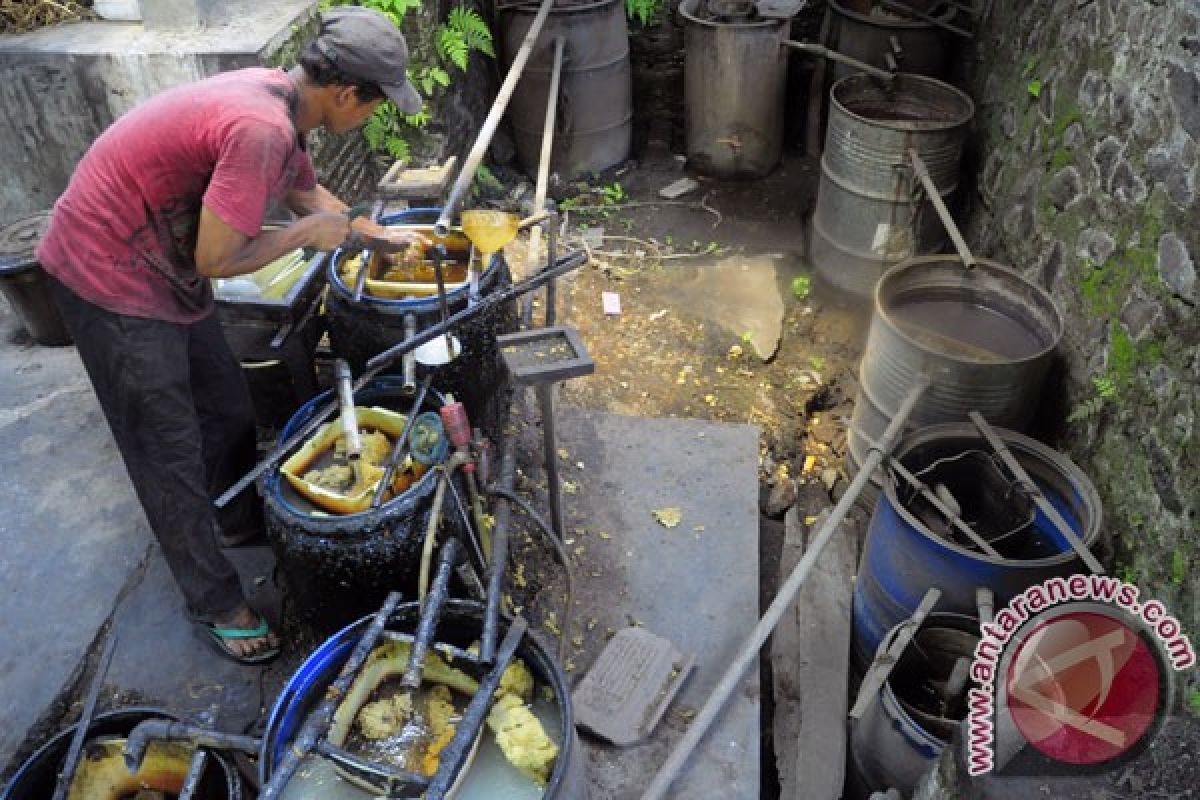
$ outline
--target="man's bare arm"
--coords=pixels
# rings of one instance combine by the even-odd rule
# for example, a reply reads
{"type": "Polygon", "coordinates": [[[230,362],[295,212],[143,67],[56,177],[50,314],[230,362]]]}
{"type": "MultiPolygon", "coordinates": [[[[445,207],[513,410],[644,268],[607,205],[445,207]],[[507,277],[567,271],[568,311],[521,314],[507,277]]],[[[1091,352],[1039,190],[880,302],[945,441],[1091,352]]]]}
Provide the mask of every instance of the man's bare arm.
{"type": "Polygon", "coordinates": [[[262,232],[252,239],[226,223],[207,207],[202,207],[195,253],[197,271],[203,276],[212,278],[231,277],[251,273],[297,247],[311,246],[321,250],[331,250],[340,245],[349,234],[349,223],[344,213],[318,212],[305,217],[283,229],[262,232]]]}

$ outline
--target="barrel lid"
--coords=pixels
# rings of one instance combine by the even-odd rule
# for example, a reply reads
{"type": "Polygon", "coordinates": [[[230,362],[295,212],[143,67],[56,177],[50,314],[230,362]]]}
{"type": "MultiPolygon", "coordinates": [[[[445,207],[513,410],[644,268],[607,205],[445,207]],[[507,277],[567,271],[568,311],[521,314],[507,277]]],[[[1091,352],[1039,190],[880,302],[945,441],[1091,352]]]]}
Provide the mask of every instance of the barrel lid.
{"type": "Polygon", "coordinates": [[[24,217],[0,228],[0,275],[19,272],[37,265],[33,254],[49,224],[52,212],[46,211],[24,217]]]}

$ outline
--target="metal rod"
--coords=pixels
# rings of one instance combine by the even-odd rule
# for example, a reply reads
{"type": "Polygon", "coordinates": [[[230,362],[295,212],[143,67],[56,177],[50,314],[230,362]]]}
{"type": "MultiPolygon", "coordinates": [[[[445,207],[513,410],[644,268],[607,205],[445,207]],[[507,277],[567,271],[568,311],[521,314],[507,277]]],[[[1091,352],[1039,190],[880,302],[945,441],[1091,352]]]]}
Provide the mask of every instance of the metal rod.
{"type": "MultiPolygon", "coordinates": [[[[367,368],[354,384],[355,390],[361,389],[396,359],[494,307],[542,287],[550,280],[580,267],[588,260],[584,251],[573,251],[555,263],[553,267],[508,288],[491,294],[472,307],[462,309],[444,322],[430,327],[368,360],[367,368]]],[[[222,508],[306,439],[329,418],[338,406],[335,400],[325,404],[300,430],[276,448],[213,502],[215,507],[222,508]]]]}
{"type": "Polygon", "coordinates": [[[424,797],[428,800],[440,800],[445,797],[462,769],[468,753],[478,735],[504,672],[511,661],[527,629],[527,621],[518,615],[511,623],[497,653],[494,665],[481,682],[466,709],[451,741],[442,752],[437,771],[424,797]]]}
{"type": "MultiPolygon", "coordinates": [[[[195,747],[182,788],[177,796],[177,800],[193,800],[201,779],[207,766],[208,758],[207,748],[195,747]]],[[[214,707],[214,712],[201,714],[198,721],[203,727],[212,728],[215,724],[215,714],[218,709],[214,707]]]]}
{"type": "Polygon", "coordinates": [[[979,412],[970,410],[968,417],[1004,463],[1017,481],[1021,484],[1042,513],[1049,519],[1059,532],[1066,539],[1088,568],[1095,574],[1106,574],[1103,566],[1053,505],[1048,500],[1020,463],[979,412]]]}
{"type": "Polygon", "coordinates": [[[840,524],[903,429],[921,396],[929,385],[929,378],[921,374],[880,438],[880,447],[870,450],[860,470],[815,537],[812,543],[776,595],[770,606],[743,644],[703,707],[642,795],[642,800],[661,800],[683,768],[691,754],[729,698],[781,618],[793,604],[796,596],[821,554],[839,528],[840,524]]]}
{"type": "MultiPolygon", "coordinates": [[[[975,531],[971,528],[923,482],[909,471],[898,459],[890,456],[886,460],[887,466],[899,475],[953,525],[958,530],[969,538],[982,551],[990,556],[1003,559],[1003,556],[975,531]]],[[[860,429],[856,428],[853,432],[873,447],[878,447],[877,443],[860,429]]]]}
{"type": "Polygon", "coordinates": [[[370,251],[362,251],[361,256],[362,262],[359,270],[357,274],[353,290],[353,302],[356,304],[361,302],[366,280],[368,276],[371,257],[370,251]]]}
{"type": "Polygon", "coordinates": [[[907,153],[915,174],[919,180],[939,216],[963,262],[964,266],[969,269],[974,268],[977,262],[949,211],[945,205],[938,188],[930,175],[926,166],[915,148],[908,148],[907,153]]]}
{"type": "Polygon", "coordinates": [[[416,395],[414,402],[399,438],[393,443],[393,447],[385,463],[383,474],[376,486],[371,506],[376,509],[380,504],[387,487],[391,484],[402,455],[408,448],[407,443],[416,419],[421,412],[425,398],[433,378],[433,372],[429,371],[423,380],[416,395]]]}
{"type": "Polygon", "coordinates": [[[542,0],[539,9],[530,26],[498,92],[493,104],[444,204],[440,215],[434,226],[435,234],[444,237],[448,233],[455,213],[474,177],[521,76],[545,21],[555,0],[542,0]]]}
{"type": "Polygon", "coordinates": [[[421,607],[417,630],[414,635],[409,659],[402,680],[403,686],[414,690],[420,687],[422,678],[425,659],[436,630],[449,589],[450,576],[459,554],[459,542],[455,537],[449,537],[445,542],[439,555],[438,570],[432,586],[421,607]]]}
{"type": "Polygon", "coordinates": [[[813,55],[846,64],[872,76],[887,81],[894,80],[895,74],[886,70],[874,66],[858,60],[822,45],[791,40],[783,40],[782,45],[813,55]]]}
{"type": "MultiPolygon", "coordinates": [[[[826,59],[821,59],[816,65],[810,81],[805,140],[805,153],[810,156],[817,156],[821,151],[821,139],[822,119],[826,94],[824,90],[827,64],[826,59]]],[[[832,23],[832,7],[827,3],[818,38],[822,45],[828,44],[832,23]]]]}
{"type": "Polygon", "coordinates": [[[131,773],[139,770],[149,746],[154,741],[187,743],[196,747],[225,750],[233,750],[252,755],[260,754],[262,747],[262,739],[246,735],[227,733],[176,721],[158,718],[140,722],[128,735],[122,754],[126,767],[131,773]]]}
{"type": "Polygon", "coordinates": [[[66,798],[80,761],[82,751],[95,710],[101,688],[112,660],[118,637],[113,632],[106,643],[96,667],[96,671],[89,686],[78,722],[60,772],[57,778],[52,800],[62,800],[66,798]]]}
{"type": "MultiPolygon", "coordinates": [[[[557,251],[559,217],[556,209],[548,221],[547,246],[547,264],[554,263],[557,251]]],[[[557,281],[553,279],[546,284],[546,296],[545,325],[548,327],[554,324],[556,319],[557,299],[557,281]]]]}
{"type": "MultiPolygon", "coordinates": [[[[416,358],[414,353],[410,352],[403,357],[402,362],[403,387],[405,391],[413,391],[417,388],[416,377],[416,358]]],[[[404,315],[404,335],[406,339],[413,337],[417,331],[417,319],[415,313],[409,312],[404,315]]]]}
{"type": "Polygon", "coordinates": [[[379,609],[335,680],[323,696],[321,704],[305,718],[304,724],[286,751],[284,757],[260,792],[258,800],[277,800],[302,762],[317,746],[328,730],[334,714],[379,638],[401,600],[400,592],[392,592],[388,596],[383,606],[379,609]]]}
{"type": "Polygon", "coordinates": [[[542,419],[544,465],[547,476],[547,491],[554,530],[560,540],[564,537],[565,527],[561,502],[561,486],[557,458],[553,384],[543,383],[536,386],[535,390],[542,419]]]}
{"type": "Polygon", "coordinates": [[[963,38],[974,39],[973,33],[944,21],[926,12],[919,11],[895,0],[877,0],[880,5],[915,17],[963,38]]]}
{"type": "MultiPolygon", "coordinates": [[[[440,322],[444,325],[449,317],[449,309],[444,274],[443,263],[447,254],[444,245],[438,244],[433,249],[433,256],[432,260],[437,288],[440,314],[440,322]]],[[[447,330],[445,337],[448,359],[453,360],[455,355],[451,333],[447,330]]]]}
{"type": "MultiPolygon", "coordinates": [[[[489,664],[494,661],[497,644],[501,602],[508,561],[509,531],[512,510],[510,501],[502,496],[497,496],[493,507],[494,517],[491,552],[487,575],[487,598],[484,617],[484,624],[480,651],[481,661],[489,664]]],[[[505,436],[500,466],[499,485],[510,492],[515,484],[516,458],[516,433],[510,433],[505,436]]]]}
{"type": "MultiPolygon", "coordinates": [[[[559,95],[561,72],[565,47],[565,38],[560,36],[555,38],[553,64],[543,128],[537,177],[535,185],[534,208],[539,211],[545,208],[551,158],[553,147],[559,95]]],[[[528,251],[530,262],[537,260],[542,228],[536,226],[531,232],[528,251]]]]}
{"type": "Polygon", "coordinates": [[[905,650],[941,596],[941,590],[936,587],[930,587],[912,615],[891,629],[881,642],[875,657],[864,678],[854,705],[848,714],[851,720],[860,720],[872,704],[905,650]]]}

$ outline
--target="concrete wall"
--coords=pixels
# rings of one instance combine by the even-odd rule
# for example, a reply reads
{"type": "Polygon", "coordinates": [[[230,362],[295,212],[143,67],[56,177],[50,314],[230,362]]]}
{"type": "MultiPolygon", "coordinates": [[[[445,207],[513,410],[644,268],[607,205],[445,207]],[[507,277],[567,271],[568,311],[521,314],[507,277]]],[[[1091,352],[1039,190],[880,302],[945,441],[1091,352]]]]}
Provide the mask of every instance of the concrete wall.
{"type": "Polygon", "coordinates": [[[265,63],[294,36],[293,28],[312,16],[316,0],[226,0],[230,23],[185,33],[146,30],[141,24],[100,21],[68,24],[16,36],[0,36],[0,103],[10,124],[0,127],[0,162],[5,165],[5,179],[0,184],[0,222],[49,208],[66,185],[72,170],[91,142],[114,120],[137,103],[165,89],[227,70],[265,63]]]}
{"type": "Polygon", "coordinates": [[[1200,636],[1200,519],[1200,449],[1196,426],[1200,400],[1200,327],[1195,259],[1200,257],[1200,228],[1197,224],[1196,166],[1200,126],[1200,4],[1187,0],[1094,0],[1033,0],[1023,3],[997,3],[978,39],[972,92],[978,104],[974,206],[969,233],[980,252],[1016,267],[1050,291],[1068,317],[1062,390],[1048,392],[1059,407],[1049,409],[1057,442],[1095,481],[1102,497],[1118,575],[1133,579],[1176,611],[1189,633],[1200,636]]]}

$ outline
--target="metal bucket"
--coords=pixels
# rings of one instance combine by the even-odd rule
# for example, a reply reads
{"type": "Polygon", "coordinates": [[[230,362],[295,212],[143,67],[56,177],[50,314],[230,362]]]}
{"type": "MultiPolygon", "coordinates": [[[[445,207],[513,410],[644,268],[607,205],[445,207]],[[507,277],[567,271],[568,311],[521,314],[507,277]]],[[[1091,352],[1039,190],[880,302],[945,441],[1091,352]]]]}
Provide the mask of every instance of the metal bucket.
{"type": "MultiPolygon", "coordinates": [[[[1072,547],[1040,511],[1031,512],[1033,523],[1003,542],[993,541],[1002,559],[966,547],[932,530],[928,519],[919,518],[901,499],[908,497],[908,486],[897,476],[889,475],[870,523],[853,596],[852,660],[862,669],[870,661],[887,630],[913,613],[930,585],[942,589],[938,611],[975,614],[977,587],[991,588],[998,608],[1032,585],[1053,577],[1086,571],[1072,547]]],[[[1086,546],[1092,546],[1101,532],[1102,508],[1097,491],[1080,469],[1065,456],[1021,434],[996,428],[998,435],[1086,546]]],[[[930,425],[904,439],[897,447],[894,456],[912,472],[919,475],[932,465],[948,478],[922,476],[931,486],[936,480],[944,482],[964,505],[963,518],[976,519],[967,508],[1003,507],[1004,498],[973,498],[981,482],[972,483],[971,474],[948,459],[970,450],[991,454],[991,449],[971,424],[930,425]]]]}
{"type": "Polygon", "coordinates": [[[905,796],[909,795],[924,773],[928,771],[953,735],[954,729],[966,715],[966,705],[958,702],[940,708],[932,691],[934,683],[945,683],[959,658],[971,659],[979,637],[978,618],[960,614],[934,613],[929,615],[896,665],[876,700],[851,729],[846,796],[848,800],[869,797],[873,792],[896,788],[905,796]]]}
{"type": "MultiPolygon", "coordinates": [[[[546,108],[553,68],[555,38],[566,40],[550,169],[564,178],[605,170],[629,158],[633,123],[632,74],[625,7],[621,0],[585,0],[552,8],[508,107],[508,118],[513,129],[518,159],[523,169],[532,176],[537,173],[546,108]]],[[[503,71],[509,68],[536,15],[538,3],[499,6],[503,71]]]]}
{"type": "Polygon", "coordinates": [[[838,81],[831,89],[829,119],[816,206],[812,222],[810,258],[818,272],[833,285],[852,293],[868,297],[879,276],[890,266],[919,254],[939,252],[945,246],[946,231],[908,164],[907,149],[914,148],[925,163],[943,199],[950,197],[958,187],[961,155],[967,127],[974,114],[974,104],[965,93],[945,83],[917,75],[898,74],[890,91],[869,75],[856,75],[838,81]]]}
{"type": "MultiPolygon", "coordinates": [[[[496,334],[516,331],[517,313],[514,302],[493,309],[455,328],[453,332],[462,345],[462,354],[449,363],[437,368],[437,387],[464,403],[473,425],[479,427],[492,439],[498,439],[509,405],[505,390],[508,384],[496,341],[496,334]]],[[[409,313],[416,315],[418,332],[441,321],[438,298],[389,299],[364,295],[359,303],[353,302],[353,288],[347,286],[336,268],[342,253],[337,249],[330,260],[328,271],[329,290],[325,301],[331,346],[334,354],[347,360],[356,374],[360,373],[369,359],[405,339],[404,318],[409,313]]],[[[415,226],[420,232],[429,233],[441,210],[437,208],[413,209],[384,217],[383,224],[415,226]]],[[[510,282],[508,267],[501,255],[495,255],[480,279],[480,293],[484,295],[508,286],[510,282]]],[[[466,308],[468,299],[466,286],[448,292],[448,311],[452,315],[466,308]]],[[[384,374],[401,374],[403,362],[399,359],[384,374]]],[[[418,378],[426,369],[417,365],[418,378]]]]}
{"type": "MultiPolygon", "coordinates": [[[[900,44],[901,53],[895,57],[900,70],[905,73],[921,75],[941,79],[949,73],[949,33],[930,23],[922,20],[891,13],[862,13],[852,10],[836,0],[830,0],[830,7],[833,13],[835,50],[874,66],[886,69],[885,55],[893,52],[892,38],[900,44]]],[[[935,5],[934,15],[943,22],[953,22],[956,13],[952,6],[946,6],[939,13],[935,5]]],[[[835,80],[855,74],[853,68],[839,63],[834,68],[835,80]]]]}
{"type": "Polygon", "coordinates": [[[42,346],[69,346],[73,341],[50,291],[49,279],[33,254],[50,221],[51,212],[42,212],[16,221],[0,229],[0,291],[31,338],[42,346]]]}
{"type": "MultiPolygon", "coordinates": [[[[391,590],[415,591],[416,575],[439,472],[431,468],[404,493],[382,504],[378,509],[353,514],[333,515],[322,512],[300,496],[276,469],[270,472],[263,485],[267,536],[288,588],[288,600],[297,619],[323,636],[378,608],[391,590]]],[[[407,414],[412,402],[399,377],[389,376],[374,381],[355,394],[355,405],[375,405],[407,414]]],[[[310,420],[319,408],[334,397],[332,390],[318,396],[298,410],[279,435],[284,442],[310,420]]],[[[442,523],[451,530],[458,530],[458,515],[448,498],[442,523]]],[[[422,410],[435,411],[441,406],[442,397],[431,389],[422,410]]]]}
{"type": "MultiPolygon", "coordinates": [[[[34,753],[22,766],[0,796],[1,800],[44,800],[53,796],[58,774],[71,743],[76,727],[71,726],[58,734],[34,753]]],[[[241,779],[225,755],[211,750],[195,796],[196,800],[240,800],[244,794],[241,779]]],[[[151,708],[136,707],[96,714],[88,728],[89,737],[125,737],[141,722],[152,719],[179,721],[179,717],[167,711],[151,708]]],[[[124,778],[124,762],[112,765],[115,778],[124,778]]],[[[186,763],[184,774],[179,776],[181,784],[186,774],[186,763]]]]}
{"type": "Polygon", "coordinates": [[[1035,412],[1043,380],[1065,327],[1062,317],[1050,295],[1012,270],[993,261],[979,260],[976,267],[967,271],[958,256],[934,256],[914,259],[890,270],[878,283],[875,293],[875,309],[860,367],[859,385],[849,438],[849,459],[852,470],[864,461],[870,445],[861,434],[877,440],[920,374],[928,373],[933,383],[922,397],[909,420],[910,428],[965,420],[968,412],[977,409],[990,423],[1022,431],[1035,412]],[[910,317],[915,310],[925,314],[916,328],[910,317]]]}
{"type": "MultiPolygon", "coordinates": [[[[337,675],[370,619],[364,618],[339,631],[310,655],[285,686],[269,715],[258,765],[261,784],[265,785],[303,722],[304,716],[322,697],[337,675]]],[[[549,687],[557,714],[558,725],[548,727],[548,733],[559,745],[559,755],[541,797],[547,800],[586,800],[588,794],[583,749],[575,730],[569,685],[550,648],[531,632],[525,636],[516,654],[530,669],[539,687],[549,687]]],[[[438,641],[465,648],[478,640],[482,632],[483,607],[475,603],[452,599],[447,601],[438,629],[438,641]]],[[[484,743],[470,768],[483,774],[476,776],[468,774],[457,796],[458,800],[505,800],[505,776],[487,772],[496,759],[485,751],[490,743],[484,743]]],[[[306,793],[302,784],[304,769],[288,789],[288,797],[331,799],[344,797],[363,798],[361,791],[343,796],[336,785],[318,784],[306,793]]],[[[387,629],[410,633],[416,628],[420,604],[410,603],[397,608],[387,629]]],[[[502,618],[500,636],[504,634],[508,623],[502,618]]]]}
{"type": "Polygon", "coordinates": [[[791,20],[763,20],[739,22],[717,22],[701,18],[701,0],[682,0],[678,11],[685,20],[685,77],[687,152],[690,166],[703,174],[728,178],[765,176],[778,164],[782,149],[785,95],[788,58],[783,46],[791,20]]]}

